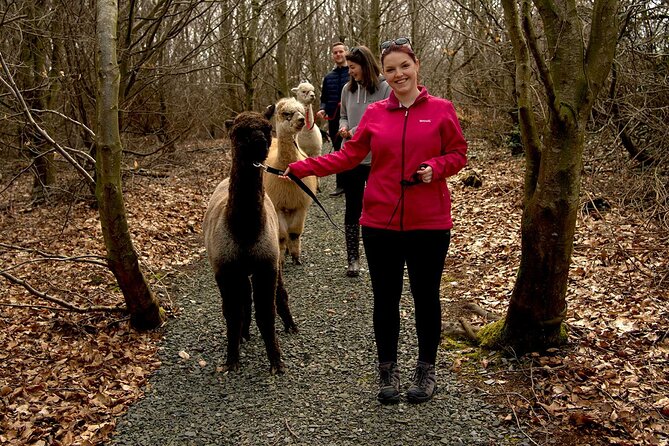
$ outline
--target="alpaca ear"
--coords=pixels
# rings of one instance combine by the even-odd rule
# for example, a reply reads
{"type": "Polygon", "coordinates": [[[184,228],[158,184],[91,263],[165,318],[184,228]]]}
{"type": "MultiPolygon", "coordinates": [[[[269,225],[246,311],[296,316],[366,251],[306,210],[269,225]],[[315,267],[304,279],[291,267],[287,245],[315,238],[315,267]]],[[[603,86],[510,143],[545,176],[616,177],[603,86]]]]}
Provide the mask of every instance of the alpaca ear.
{"type": "Polygon", "coordinates": [[[291,87],[291,91],[292,93],[296,93],[298,92],[298,88],[297,87],[293,87],[292,89],[291,87]]]}
{"type": "Polygon", "coordinates": [[[267,106],[264,113],[264,117],[268,120],[270,120],[274,114],[275,113],[276,105],[274,104],[270,104],[272,105],[267,106]]]}

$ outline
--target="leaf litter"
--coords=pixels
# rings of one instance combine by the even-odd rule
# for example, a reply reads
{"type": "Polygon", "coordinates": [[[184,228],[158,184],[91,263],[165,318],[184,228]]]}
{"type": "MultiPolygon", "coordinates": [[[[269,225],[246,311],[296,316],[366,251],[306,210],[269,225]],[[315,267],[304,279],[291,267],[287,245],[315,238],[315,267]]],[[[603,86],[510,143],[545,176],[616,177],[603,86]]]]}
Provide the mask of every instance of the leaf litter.
{"type": "MultiPolygon", "coordinates": [[[[578,444],[669,445],[669,344],[667,284],[661,281],[669,256],[665,237],[652,222],[615,200],[615,188],[625,188],[622,175],[584,180],[583,194],[605,194],[614,205],[603,215],[581,214],[578,219],[567,298],[569,342],[565,347],[512,359],[464,346],[449,352],[453,359],[451,370],[509,408],[509,412],[501,421],[520,424],[535,444],[558,444],[566,439],[578,439],[578,444]]],[[[139,334],[130,329],[127,320],[115,314],[65,312],[3,280],[0,295],[0,443],[11,445],[27,444],[92,445],[108,440],[120,415],[147,390],[149,376],[160,366],[157,354],[162,330],[139,334]]],[[[469,168],[478,171],[484,181],[479,189],[462,185],[462,174],[448,180],[453,194],[455,227],[443,282],[444,319],[462,316],[464,303],[474,302],[487,310],[504,315],[520,258],[520,221],[522,210],[523,161],[478,141],[471,141],[469,168]]],[[[139,160],[147,170],[159,165],[167,176],[143,176],[135,165],[124,174],[124,190],[130,229],[147,278],[172,317],[178,317],[179,309],[172,307],[169,292],[170,275],[187,274],[188,266],[203,258],[200,224],[210,192],[227,173],[229,160],[222,141],[210,146],[183,146],[169,159],[139,160]]],[[[27,195],[31,180],[24,175],[7,191],[9,204],[0,214],[2,270],[22,279],[36,289],[80,305],[120,306],[124,301],[109,270],[80,262],[43,261],[35,250],[71,257],[105,253],[97,212],[84,199],[71,204],[71,195],[63,194],[40,206],[32,206],[27,195]]],[[[192,355],[184,350],[180,355],[186,362],[192,355]]]]}

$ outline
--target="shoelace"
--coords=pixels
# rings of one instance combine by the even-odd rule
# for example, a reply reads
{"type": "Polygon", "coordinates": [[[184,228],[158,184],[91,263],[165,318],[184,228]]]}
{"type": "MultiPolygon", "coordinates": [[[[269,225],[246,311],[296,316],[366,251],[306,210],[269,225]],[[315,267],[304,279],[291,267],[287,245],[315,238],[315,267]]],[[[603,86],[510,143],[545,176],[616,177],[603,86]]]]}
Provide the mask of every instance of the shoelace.
{"type": "Polygon", "coordinates": [[[413,377],[413,381],[415,382],[418,387],[423,388],[427,386],[427,382],[429,379],[429,373],[427,368],[419,367],[418,366],[414,373],[413,377]]]}
{"type": "Polygon", "coordinates": [[[391,369],[386,369],[388,370],[380,370],[379,373],[379,378],[380,382],[384,385],[391,385],[392,377],[392,373],[391,369]]]}
{"type": "Polygon", "coordinates": [[[393,381],[394,371],[396,371],[392,368],[387,368],[389,369],[379,370],[379,380],[382,385],[387,386],[394,386],[393,381]]]}

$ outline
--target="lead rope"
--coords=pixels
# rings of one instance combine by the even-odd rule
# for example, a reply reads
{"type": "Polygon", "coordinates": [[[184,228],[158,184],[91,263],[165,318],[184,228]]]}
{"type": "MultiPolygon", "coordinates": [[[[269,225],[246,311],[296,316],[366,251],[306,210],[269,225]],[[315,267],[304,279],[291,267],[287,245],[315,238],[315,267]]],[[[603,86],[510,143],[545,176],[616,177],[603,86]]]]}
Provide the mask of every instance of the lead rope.
{"type": "MultiPolygon", "coordinates": [[[[344,233],[344,231],[336,224],[320,201],[309,187],[305,185],[303,181],[292,173],[288,173],[287,177],[289,178],[309,196],[311,197],[322,210],[332,225],[340,232],[344,233]]],[[[267,172],[275,175],[280,176],[284,175],[284,171],[275,168],[258,162],[254,162],[253,165],[256,167],[261,168],[267,172]]]]}

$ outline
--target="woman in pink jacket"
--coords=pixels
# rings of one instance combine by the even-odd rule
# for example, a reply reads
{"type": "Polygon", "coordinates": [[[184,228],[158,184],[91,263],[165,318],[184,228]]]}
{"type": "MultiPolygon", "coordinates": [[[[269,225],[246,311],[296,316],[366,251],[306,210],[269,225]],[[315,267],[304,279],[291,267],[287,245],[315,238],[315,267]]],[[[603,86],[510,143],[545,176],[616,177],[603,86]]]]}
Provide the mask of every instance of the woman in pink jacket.
{"type": "Polygon", "coordinates": [[[383,75],[392,89],[390,97],[369,105],[352,139],[344,144],[340,151],[290,164],[288,171],[300,178],[311,175],[324,176],[348,170],[356,166],[371,152],[372,164],[363,200],[363,210],[360,221],[374,297],[373,323],[378,356],[379,384],[378,400],[384,404],[397,403],[400,398],[400,375],[397,360],[398,341],[400,329],[400,301],[403,285],[403,272],[406,264],[415,308],[415,321],[419,347],[417,363],[411,385],[406,394],[409,403],[421,403],[430,400],[436,391],[435,365],[441,329],[440,285],[452,227],[450,194],[445,180],[465,167],[467,146],[451,101],[430,95],[425,87],[418,84],[419,63],[407,37],[383,42],[381,57],[383,75]]]}

